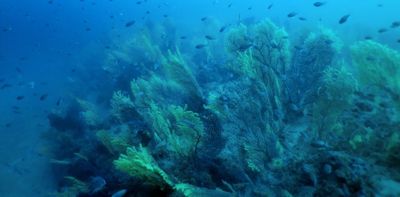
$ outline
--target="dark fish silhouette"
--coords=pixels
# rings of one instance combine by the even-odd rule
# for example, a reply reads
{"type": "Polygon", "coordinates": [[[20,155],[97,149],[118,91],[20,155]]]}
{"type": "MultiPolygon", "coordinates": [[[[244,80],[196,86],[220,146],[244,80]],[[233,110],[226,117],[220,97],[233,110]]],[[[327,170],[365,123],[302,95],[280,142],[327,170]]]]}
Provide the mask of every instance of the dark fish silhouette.
{"type": "Polygon", "coordinates": [[[16,67],[16,69],[17,73],[22,74],[22,70],[18,67],[16,67]]]}
{"type": "Polygon", "coordinates": [[[25,98],[24,96],[18,96],[17,95],[16,100],[21,100],[25,98]]]}
{"type": "Polygon", "coordinates": [[[203,17],[202,16],[201,21],[206,21],[207,19],[207,17],[203,17]]]}
{"type": "Polygon", "coordinates": [[[207,35],[204,37],[208,40],[215,40],[215,38],[213,36],[207,35]]]}
{"type": "Polygon", "coordinates": [[[129,27],[135,24],[137,22],[134,20],[132,20],[128,22],[125,24],[125,27],[129,27]]]}
{"type": "Polygon", "coordinates": [[[44,94],[42,95],[41,95],[39,99],[41,100],[39,101],[43,101],[47,99],[48,95],[49,94],[44,94]]]}
{"type": "Polygon", "coordinates": [[[384,33],[388,31],[388,29],[384,28],[382,28],[378,30],[378,33],[384,33]]]}
{"type": "Polygon", "coordinates": [[[205,47],[207,45],[201,44],[199,44],[194,47],[197,49],[201,49],[205,47]]]}
{"type": "Polygon", "coordinates": [[[59,98],[56,103],[56,106],[60,106],[62,103],[63,99],[61,98],[59,98]]]}
{"type": "Polygon", "coordinates": [[[392,23],[391,28],[395,28],[400,27],[400,21],[396,21],[392,23]]]}
{"type": "Polygon", "coordinates": [[[313,5],[316,7],[318,7],[322,6],[326,4],[326,2],[315,2],[313,5]]]}
{"type": "Polygon", "coordinates": [[[227,25],[223,26],[219,29],[220,34],[221,33],[224,32],[227,27],[227,25]]]}
{"type": "Polygon", "coordinates": [[[347,21],[350,16],[350,14],[348,14],[343,16],[342,16],[339,21],[339,24],[343,24],[347,22],[347,21]]]}
{"type": "Polygon", "coordinates": [[[290,12],[287,16],[287,17],[291,18],[297,15],[299,13],[294,12],[290,12]]]}
{"type": "Polygon", "coordinates": [[[273,4],[270,4],[267,8],[269,11],[273,6],[273,4]]]}
{"type": "Polygon", "coordinates": [[[308,20],[304,17],[299,17],[299,20],[301,21],[305,21],[308,20]]]}
{"type": "Polygon", "coordinates": [[[373,38],[370,36],[365,36],[364,39],[367,40],[371,40],[373,38]]]}

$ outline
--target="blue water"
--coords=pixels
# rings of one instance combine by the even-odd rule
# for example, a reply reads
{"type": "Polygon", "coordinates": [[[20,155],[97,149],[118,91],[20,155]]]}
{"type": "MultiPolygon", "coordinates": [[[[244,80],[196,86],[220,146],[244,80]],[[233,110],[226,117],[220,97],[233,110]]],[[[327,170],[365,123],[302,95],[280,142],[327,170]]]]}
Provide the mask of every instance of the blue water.
{"type": "MultiPolygon", "coordinates": [[[[183,54],[190,56],[194,53],[193,45],[204,41],[204,33],[216,28],[227,26],[225,34],[236,25],[242,23],[250,25],[268,18],[278,26],[286,30],[293,45],[309,32],[316,31],[321,27],[332,29],[344,44],[341,54],[351,65],[349,46],[370,36],[375,41],[398,51],[400,50],[400,28],[390,28],[392,23],[400,20],[399,10],[400,1],[390,0],[365,0],[361,1],[337,0],[324,0],[324,5],[320,7],[313,6],[314,0],[182,0],[23,0],[18,1],[8,0],[0,0],[0,86],[11,85],[0,90],[0,196],[55,196],[55,192],[67,186],[62,180],[64,176],[71,176],[65,168],[54,167],[49,152],[54,151],[47,145],[49,140],[43,138],[43,133],[56,129],[49,123],[48,115],[66,110],[76,98],[90,101],[96,105],[102,106],[100,116],[105,117],[109,115],[109,102],[113,92],[121,89],[129,91],[129,81],[140,74],[134,73],[125,73],[133,77],[121,79],[114,75],[102,72],[107,54],[127,42],[151,24],[162,24],[166,22],[174,28],[177,37],[186,36],[189,44],[177,44],[183,54]],[[338,24],[339,19],[346,14],[351,15],[345,24],[338,24]],[[298,15],[290,19],[287,15],[295,11],[298,15]],[[380,28],[387,28],[388,32],[378,33],[380,28]],[[127,27],[127,22],[136,21],[133,25],[127,27]],[[302,16],[308,20],[302,21],[297,18],[302,16]],[[207,17],[206,22],[202,21],[202,17],[207,17]]],[[[108,197],[120,189],[129,189],[122,180],[119,185],[113,185],[101,194],[108,197]]],[[[196,185],[211,189],[224,186],[218,181],[211,185],[196,185]]],[[[202,85],[204,96],[214,85],[202,85]]],[[[118,126],[119,123],[107,123],[106,129],[118,126]]],[[[220,35],[216,41],[223,46],[225,41],[220,35]]],[[[390,177],[396,186],[399,177],[390,177]]],[[[216,62],[225,62],[226,58],[222,57],[216,62]]],[[[293,189],[285,188],[296,196],[293,189]]],[[[85,132],[98,129],[86,128],[85,132]]],[[[232,192],[225,185],[224,191],[232,192]]],[[[398,108],[394,108],[394,113],[398,113],[398,108]]],[[[255,194],[246,193],[249,197],[255,194]]],[[[176,50],[174,45],[170,50],[176,50]]],[[[100,174],[105,177],[111,175],[100,174]]]]}

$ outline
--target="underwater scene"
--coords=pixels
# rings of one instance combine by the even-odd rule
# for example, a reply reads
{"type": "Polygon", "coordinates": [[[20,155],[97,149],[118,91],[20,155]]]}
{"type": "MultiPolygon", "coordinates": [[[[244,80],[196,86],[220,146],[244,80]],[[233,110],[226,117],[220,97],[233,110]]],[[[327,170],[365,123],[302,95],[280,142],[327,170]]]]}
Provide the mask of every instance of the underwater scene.
{"type": "Polygon", "coordinates": [[[393,0],[105,0],[0,0],[0,197],[270,197],[400,197],[400,1],[393,0]]]}

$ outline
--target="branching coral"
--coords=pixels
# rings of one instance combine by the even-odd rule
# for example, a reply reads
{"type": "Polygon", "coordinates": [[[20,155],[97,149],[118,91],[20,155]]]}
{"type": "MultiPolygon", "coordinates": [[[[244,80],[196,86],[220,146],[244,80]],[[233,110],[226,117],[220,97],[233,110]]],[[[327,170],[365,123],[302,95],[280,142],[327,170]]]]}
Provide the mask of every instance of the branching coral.
{"type": "Polygon", "coordinates": [[[139,78],[131,81],[131,90],[135,100],[134,101],[136,107],[140,110],[149,106],[149,101],[153,101],[157,103],[173,104],[178,105],[187,105],[191,109],[201,109],[203,104],[202,92],[190,68],[178,49],[176,53],[169,51],[167,55],[162,57],[162,72],[158,73],[151,73],[150,78],[139,78]]]}
{"type": "MultiPolygon", "coordinates": [[[[118,65],[111,72],[117,75],[119,82],[125,82],[131,79],[129,94],[117,91],[112,95],[110,113],[100,113],[96,106],[80,101],[81,108],[77,110],[90,127],[78,126],[76,138],[69,133],[74,127],[61,130],[68,138],[57,139],[58,147],[70,147],[52,161],[70,172],[69,166],[95,168],[91,173],[102,174],[109,184],[106,189],[108,194],[118,187],[125,187],[128,196],[135,192],[161,192],[178,196],[274,196],[306,196],[330,194],[331,189],[345,195],[363,194],[364,183],[357,174],[365,169],[353,157],[336,155],[339,149],[349,151],[354,155],[365,155],[380,162],[396,166],[400,161],[398,152],[400,140],[399,129],[400,116],[392,104],[398,101],[400,89],[399,58],[398,52],[371,41],[359,42],[351,48],[358,73],[351,73],[352,69],[340,61],[341,42],[333,32],[323,28],[311,34],[292,50],[286,29],[277,26],[268,19],[257,23],[249,23],[233,26],[227,35],[222,28],[217,36],[213,31],[194,39],[183,39],[174,44],[175,28],[161,30],[151,24],[147,24],[151,31],[139,32],[133,40],[121,45],[120,49],[110,52],[108,61],[118,65]],[[113,175],[112,167],[130,176],[122,177],[113,175]],[[218,40],[225,37],[225,50],[220,50],[222,43],[218,40]],[[234,194],[212,189],[219,187],[229,190],[234,194]],[[353,77],[358,74],[363,89],[359,89],[358,81],[353,77]],[[104,121],[95,116],[107,114],[104,121]],[[141,71],[124,72],[138,67],[141,71]],[[203,42],[206,47],[192,47],[203,42]],[[208,95],[206,104],[202,95],[208,95]],[[362,92],[367,89],[381,91],[362,92]],[[93,145],[87,145],[93,139],[93,145]],[[175,45],[181,46],[182,52],[175,45]]],[[[116,90],[126,90],[126,86],[117,86],[116,90]]],[[[84,182],[74,181],[83,188],[84,182]]],[[[82,173],[73,171],[72,176],[82,173]]]]}
{"type": "Polygon", "coordinates": [[[143,110],[148,108],[151,101],[158,103],[181,104],[182,102],[181,100],[184,94],[180,85],[175,82],[171,80],[164,79],[155,74],[153,74],[150,78],[146,79],[141,78],[132,80],[131,83],[131,91],[134,96],[134,103],[135,107],[139,112],[143,112],[143,110]]]}
{"type": "Polygon", "coordinates": [[[242,98],[245,100],[254,100],[249,102],[259,102],[259,105],[267,107],[269,109],[263,109],[263,114],[261,114],[265,122],[270,122],[273,127],[277,129],[279,123],[284,117],[282,116],[285,106],[282,104],[287,100],[286,91],[286,87],[284,83],[285,75],[289,67],[291,56],[289,48],[289,42],[287,34],[284,29],[278,27],[268,20],[264,20],[253,27],[248,28],[242,25],[234,28],[228,35],[228,49],[235,57],[232,62],[228,64],[228,68],[244,77],[249,78],[250,82],[241,82],[244,83],[251,83],[250,87],[252,96],[247,98],[242,98]],[[242,43],[246,41],[251,44],[245,50],[239,50],[235,49],[236,43],[242,43]]]}
{"type": "Polygon", "coordinates": [[[85,124],[91,127],[94,127],[100,124],[101,120],[101,119],[99,116],[99,110],[96,105],[87,101],[81,99],[77,99],[77,101],[80,106],[82,110],[80,113],[82,119],[84,120],[85,124]]]}
{"type": "Polygon", "coordinates": [[[289,67],[291,58],[291,54],[289,48],[289,44],[288,35],[284,29],[278,27],[273,23],[269,20],[264,20],[256,25],[254,28],[254,42],[253,40],[254,57],[258,62],[267,67],[273,70],[275,74],[280,75],[284,75],[289,67]]]}
{"type": "Polygon", "coordinates": [[[198,84],[189,66],[178,49],[177,49],[175,53],[168,51],[168,54],[163,58],[162,63],[163,70],[166,75],[168,80],[174,81],[182,87],[182,91],[187,92],[188,100],[191,102],[184,103],[191,106],[197,106],[193,109],[200,109],[203,103],[202,99],[203,99],[202,93],[198,84]]]}
{"type": "Polygon", "coordinates": [[[324,71],[320,88],[318,90],[318,96],[316,101],[313,105],[312,110],[312,122],[314,126],[315,131],[318,137],[325,137],[332,134],[332,130],[339,123],[339,119],[341,115],[346,109],[350,109],[353,96],[354,93],[357,89],[357,82],[353,76],[348,70],[345,66],[342,66],[338,68],[330,67],[324,71]]]}
{"type": "Polygon", "coordinates": [[[154,133],[154,137],[158,144],[164,144],[171,153],[174,153],[181,157],[187,157],[191,155],[195,154],[197,148],[200,144],[203,136],[204,136],[204,126],[198,114],[181,107],[172,105],[168,107],[165,111],[156,105],[153,102],[150,106],[148,117],[151,124],[152,129],[154,133]]]}
{"type": "Polygon", "coordinates": [[[400,59],[400,53],[383,45],[373,41],[363,41],[358,43],[357,43],[351,47],[352,56],[353,62],[357,69],[359,76],[359,78],[363,85],[368,85],[377,86],[382,89],[389,92],[396,101],[400,103],[400,59]]]}
{"type": "Polygon", "coordinates": [[[322,76],[326,68],[337,64],[338,56],[342,47],[342,41],[330,30],[322,27],[316,32],[310,33],[301,45],[297,47],[298,49],[294,54],[293,65],[288,73],[289,80],[288,81],[288,85],[292,91],[289,91],[292,102],[299,106],[306,105],[313,102],[317,91],[316,84],[320,82],[322,76]]]}
{"type": "Polygon", "coordinates": [[[189,111],[185,108],[178,106],[170,106],[168,111],[173,115],[172,124],[174,127],[174,135],[170,141],[175,150],[178,150],[180,155],[188,156],[196,153],[197,149],[201,144],[204,136],[205,135],[203,122],[201,120],[198,114],[194,112],[189,111]]]}
{"type": "Polygon", "coordinates": [[[234,55],[239,52],[242,52],[246,50],[252,46],[252,43],[249,35],[247,26],[241,24],[234,28],[233,28],[229,31],[226,43],[226,50],[230,53],[234,55]]]}
{"type": "Polygon", "coordinates": [[[137,177],[150,184],[164,188],[169,187],[173,185],[173,183],[169,176],[159,167],[157,163],[147,149],[140,145],[138,148],[133,147],[127,149],[126,154],[121,154],[119,158],[113,162],[117,169],[128,174],[132,176],[137,177]]]}
{"type": "Polygon", "coordinates": [[[116,91],[118,92],[114,92],[113,96],[111,100],[111,112],[113,116],[117,117],[117,119],[123,122],[128,120],[138,113],[135,110],[134,105],[130,97],[120,91],[116,91]]]}
{"type": "Polygon", "coordinates": [[[85,194],[89,192],[89,185],[86,183],[74,177],[70,176],[65,176],[67,177],[63,177],[69,182],[70,186],[62,193],[57,194],[60,196],[63,196],[85,194]]]}
{"type": "Polygon", "coordinates": [[[272,131],[270,127],[267,127],[265,131],[259,132],[247,131],[247,132],[243,139],[244,160],[247,164],[247,166],[251,171],[255,172],[260,173],[264,172],[267,168],[268,165],[271,168],[278,168],[282,167],[282,164],[278,164],[278,160],[280,162],[283,157],[284,149],[281,144],[279,140],[277,135],[272,131]]]}
{"type": "Polygon", "coordinates": [[[162,52],[157,44],[153,41],[154,39],[147,29],[136,33],[128,39],[127,39],[122,42],[116,42],[116,47],[111,49],[106,55],[105,61],[103,69],[109,73],[113,76],[119,76],[128,70],[135,70],[141,72],[156,69],[153,65],[159,65],[160,63],[160,59],[162,56],[162,52]],[[145,65],[152,65],[151,67],[145,65]]]}
{"type": "MultiPolygon", "coordinates": [[[[356,103],[359,109],[356,109],[366,114],[363,118],[365,122],[377,122],[374,124],[361,125],[367,130],[372,131],[367,134],[360,132],[350,142],[354,146],[360,144],[374,144],[373,146],[378,148],[373,150],[389,163],[399,163],[400,157],[398,154],[399,140],[399,125],[400,119],[397,114],[400,107],[400,54],[399,52],[377,42],[369,40],[370,41],[362,41],[355,44],[351,47],[351,51],[353,62],[357,70],[358,77],[364,91],[370,91],[369,95],[374,95],[373,99],[376,103],[372,102],[368,103],[362,100],[356,103]],[[386,150],[385,154],[380,153],[381,150],[386,150]]],[[[359,153],[366,148],[361,149],[357,146],[359,153]]],[[[354,121],[362,121],[359,118],[354,121]]]]}
{"type": "Polygon", "coordinates": [[[132,135],[127,128],[116,135],[110,131],[102,130],[100,130],[96,132],[96,137],[110,153],[115,155],[121,153],[126,150],[127,147],[131,146],[132,137],[132,135]]]}

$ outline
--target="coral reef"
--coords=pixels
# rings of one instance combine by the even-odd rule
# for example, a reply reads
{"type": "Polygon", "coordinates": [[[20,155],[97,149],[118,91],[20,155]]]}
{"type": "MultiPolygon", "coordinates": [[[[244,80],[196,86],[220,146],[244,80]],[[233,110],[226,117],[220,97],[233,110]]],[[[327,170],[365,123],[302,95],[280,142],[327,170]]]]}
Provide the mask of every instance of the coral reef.
{"type": "Polygon", "coordinates": [[[264,20],[257,23],[230,25],[229,30],[221,32],[221,42],[188,49],[186,45],[197,46],[189,41],[184,47],[179,47],[175,31],[171,24],[160,26],[148,24],[147,30],[137,30],[126,46],[116,48],[106,55],[104,69],[121,81],[112,84],[112,91],[107,91],[109,102],[99,102],[91,97],[74,100],[66,111],[50,114],[49,119],[53,128],[43,136],[49,141],[50,157],[55,169],[59,171],[58,181],[65,192],[71,192],[80,195],[110,196],[122,190],[126,196],[342,196],[374,196],[385,182],[395,186],[400,178],[399,168],[400,126],[399,105],[400,79],[400,53],[374,41],[362,41],[351,46],[351,62],[342,53],[343,43],[332,31],[322,27],[310,33],[293,48],[293,40],[284,28],[279,27],[270,20],[264,20]],[[89,178],[99,176],[108,182],[106,187],[93,190],[89,178]],[[155,35],[168,35],[164,41],[155,35]],[[216,52],[224,44],[225,50],[216,52]],[[69,185],[63,177],[69,177],[69,185]]]}

